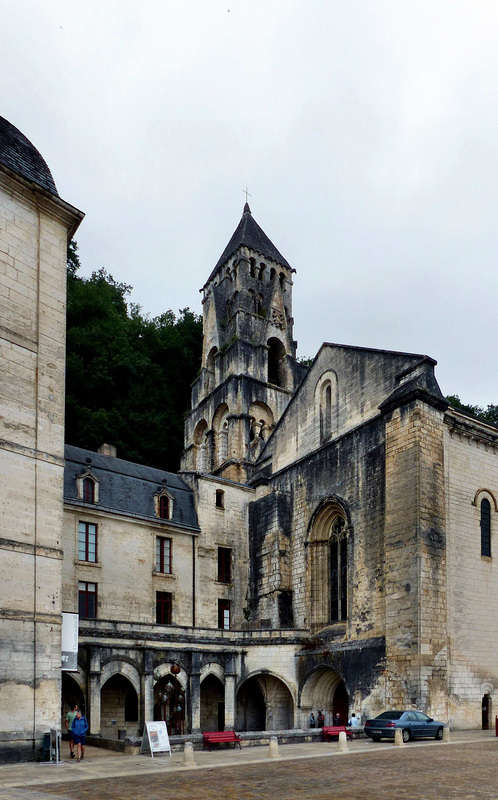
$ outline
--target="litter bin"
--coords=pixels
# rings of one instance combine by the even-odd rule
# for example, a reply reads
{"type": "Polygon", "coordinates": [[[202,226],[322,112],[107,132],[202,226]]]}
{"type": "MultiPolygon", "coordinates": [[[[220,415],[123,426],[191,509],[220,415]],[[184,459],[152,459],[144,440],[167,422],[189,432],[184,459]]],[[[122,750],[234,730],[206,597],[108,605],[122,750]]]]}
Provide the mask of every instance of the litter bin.
{"type": "Polygon", "coordinates": [[[43,735],[43,743],[42,760],[45,762],[51,760],[51,737],[50,732],[45,732],[43,735]]]}

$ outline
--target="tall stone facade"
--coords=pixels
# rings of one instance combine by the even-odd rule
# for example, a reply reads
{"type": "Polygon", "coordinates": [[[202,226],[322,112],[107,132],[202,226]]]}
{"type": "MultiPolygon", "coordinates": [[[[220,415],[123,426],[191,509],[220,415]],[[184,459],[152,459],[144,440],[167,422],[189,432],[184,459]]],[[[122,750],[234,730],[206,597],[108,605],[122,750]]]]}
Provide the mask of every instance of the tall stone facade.
{"type": "Polygon", "coordinates": [[[39,747],[43,731],[60,723],[62,537],[62,496],[64,457],[65,285],[67,243],[79,224],[82,214],[60,199],[48,167],[31,143],[12,125],[0,117],[0,477],[0,579],[0,758],[32,757],[39,747]]]}
{"type": "Polygon", "coordinates": [[[7,163],[1,177],[11,182],[2,205],[2,284],[11,320],[1,337],[9,355],[2,396],[5,476],[1,574],[23,588],[22,595],[6,590],[1,619],[9,636],[2,645],[2,677],[17,695],[4,706],[2,742],[31,743],[58,717],[61,589],[63,610],[80,614],[78,670],[62,676],[62,713],[75,701],[86,707],[92,734],[108,738],[141,733],[145,720],[166,719],[171,733],[214,729],[265,730],[307,727],[310,712],[324,711],[327,724],[337,712],[344,723],[352,711],[363,720],[391,707],[419,708],[455,727],[487,727],[498,707],[498,633],[496,557],[498,514],[498,428],[449,407],[435,379],[435,361],[428,356],[324,343],[309,368],[298,363],[292,329],[293,269],[254,220],[249,206],[203,288],[204,341],[201,370],[192,388],[192,407],[186,420],[181,472],[177,475],[126,462],[107,444],[97,453],[66,446],[63,529],[61,541],[62,461],[63,292],[65,243],[80,216],[57,197],[55,187],[30,184],[7,163]],[[12,226],[25,226],[28,218],[34,232],[12,251],[12,226]],[[23,736],[17,735],[19,716],[32,702],[40,711],[25,714],[23,736]],[[7,655],[22,652],[22,670],[7,655]],[[42,287],[50,275],[50,299],[42,287]],[[11,210],[14,196],[23,212],[11,210]]]}

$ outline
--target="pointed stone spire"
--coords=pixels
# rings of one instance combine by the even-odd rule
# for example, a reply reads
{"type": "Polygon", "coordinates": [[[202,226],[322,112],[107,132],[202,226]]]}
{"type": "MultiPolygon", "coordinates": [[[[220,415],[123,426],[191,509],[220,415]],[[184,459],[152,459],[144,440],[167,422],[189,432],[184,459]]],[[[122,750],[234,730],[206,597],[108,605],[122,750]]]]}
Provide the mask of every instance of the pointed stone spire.
{"type": "Polygon", "coordinates": [[[255,220],[250,209],[249,205],[246,200],[241,219],[227,246],[223,252],[216,265],[211,273],[205,286],[210,283],[217,271],[235,252],[240,247],[246,247],[264,258],[268,258],[289,269],[295,271],[281,254],[262,229],[255,220]]]}

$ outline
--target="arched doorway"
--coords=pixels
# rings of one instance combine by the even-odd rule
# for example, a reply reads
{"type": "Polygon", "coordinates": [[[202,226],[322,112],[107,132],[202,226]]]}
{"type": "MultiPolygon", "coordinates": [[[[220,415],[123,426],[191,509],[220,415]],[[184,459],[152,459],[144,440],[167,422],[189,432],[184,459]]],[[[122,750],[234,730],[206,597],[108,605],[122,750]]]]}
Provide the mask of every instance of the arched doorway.
{"type": "Polygon", "coordinates": [[[323,666],[312,672],[305,681],[301,694],[301,723],[302,727],[308,727],[308,719],[312,710],[317,717],[317,713],[320,709],[325,717],[325,725],[333,725],[334,715],[339,713],[340,719],[340,724],[347,724],[348,716],[348,694],[343,680],[340,674],[331,667],[323,666]]]}
{"type": "Polygon", "coordinates": [[[115,674],[104,683],[101,689],[101,733],[103,738],[119,738],[119,731],[125,731],[129,735],[139,735],[139,708],[137,692],[128,678],[120,674],[115,674]]]}
{"type": "Polygon", "coordinates": [[[294,702],[291,692],[284,682],[277,677],[268,673],[262,673],[247,680],[240,688],[237,694],[237,729],[244,730],[286,730],[292,728],[294,723],[294,702]]]}
{"type": "Polygon", "coordinates": [[[263,693],[259,684],[255,678],[251,678],[242,685],[237,694],[236,705],[236,729],[244,731],[258,731],[265,730],[266,708],[263,693]]]}
{"type": "Polygon", "coordinates": [[[61,715],[62,721],[61,730],[65,732],[65,722],[66,714],[76,705],[85,712],[85,702],[82,690],[74,678],[68,672],[62,672],[61,701],[61,715]]]}
{"type": "Polygon", "coordinates": [[[168,731],[169,735],[183,734],[185,729],[185,692],[182,685],[175,675],[170,673],[165,675],[158,680],[154,687],[154,720],[158,721],[162,720],[166,721],[168,731]]]}
{"type": "Polygon", "coordinates": [[[223,684],[218,677],[212,674],[208,674],[201,683],[200,692],[200,725],[202,731],[223,731],[225,726],[225,697],[223,684]]]}

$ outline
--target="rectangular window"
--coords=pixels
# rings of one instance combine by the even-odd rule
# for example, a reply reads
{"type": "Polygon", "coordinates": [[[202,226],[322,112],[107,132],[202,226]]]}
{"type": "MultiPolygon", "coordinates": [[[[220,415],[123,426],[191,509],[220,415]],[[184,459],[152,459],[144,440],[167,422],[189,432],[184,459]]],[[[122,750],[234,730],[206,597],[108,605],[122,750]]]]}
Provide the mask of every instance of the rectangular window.
{"type": "Polygon", "coordinates": [[[172,621],[172,594],[168,592],[156,592],[156,624],[169,625],[172,621]]]}
{"type": "Polygon", "coordinates": [[[172,541],[170,538],[162,537],[156,537],[156,572],[170,574],[172,571],[172,541]]]}
{"type": "Polygon", "coordinates": [[[78,557],[80,561],[95,562],[97,561],[97,526],[94,524],[80,521],[79,524],[78,549],[78,557]]]}
{"type": "Polygon", "coordinates": [[[231,555],[232,551],[230,548],[218,547],[218,572],[217,581],[225,583],[230,583],[231,579],[231,555]]]}
{"type": "Polygon", "coordinates": [[[98,584],[80,581],[79,584],[79,617],[85,619],[96,619],[97,599],[97,585],[98,584]]]}
{"type": "Polygon", "coordinates": [[[226,600],[218,599],[218,628],[226,630],[230,630],[230,601],[226,600]]]}
{"type": "Polygon", "coordinates": [[[217,508],[224,508],[224,494],[225,494],[223,490],[216,490],[215,497],[215,504],[217,508]]]}

